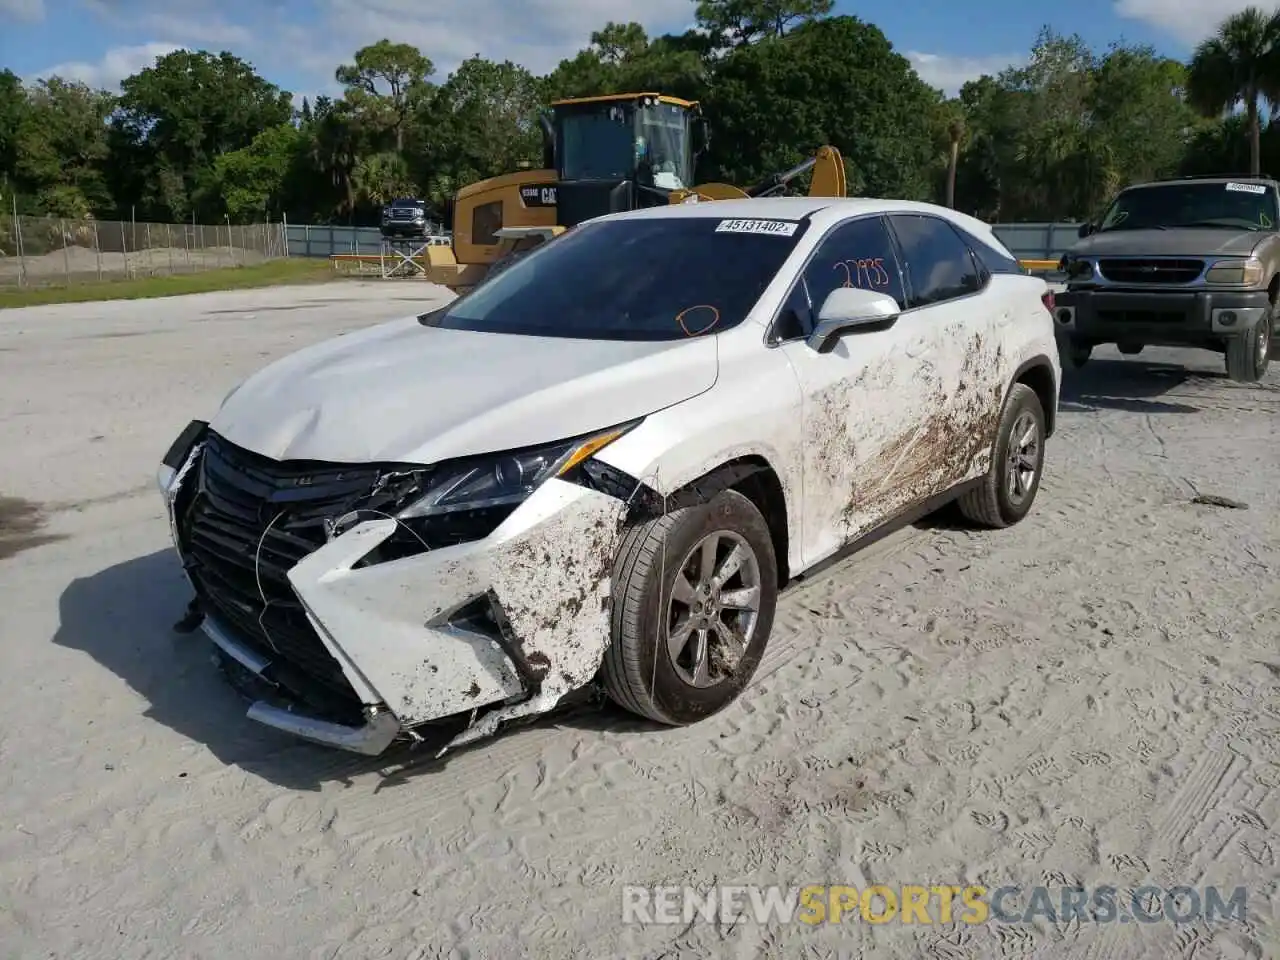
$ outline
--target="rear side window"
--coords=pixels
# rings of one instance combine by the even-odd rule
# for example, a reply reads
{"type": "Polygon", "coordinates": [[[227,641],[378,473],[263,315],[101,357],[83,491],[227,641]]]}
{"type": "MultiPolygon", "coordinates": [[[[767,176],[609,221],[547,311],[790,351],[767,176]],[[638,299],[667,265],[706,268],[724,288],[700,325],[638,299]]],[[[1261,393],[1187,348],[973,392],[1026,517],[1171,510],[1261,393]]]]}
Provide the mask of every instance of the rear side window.
{"type": "Polygon", "coordinates": [[[1017,259],[991,245],[975,235],[963,230],[957,229],[981,264],[991,274],[1025,274],[1017,259]]]}
{"type": "Polygon", "coordinates": [[[983,284],[978,265],[968,246],[951,224],[939,218],[912,214],[897,214],[890,217],[894,232],[898,239],[908,280],[908,308],[932,305],[979,291],[983,284]]]}

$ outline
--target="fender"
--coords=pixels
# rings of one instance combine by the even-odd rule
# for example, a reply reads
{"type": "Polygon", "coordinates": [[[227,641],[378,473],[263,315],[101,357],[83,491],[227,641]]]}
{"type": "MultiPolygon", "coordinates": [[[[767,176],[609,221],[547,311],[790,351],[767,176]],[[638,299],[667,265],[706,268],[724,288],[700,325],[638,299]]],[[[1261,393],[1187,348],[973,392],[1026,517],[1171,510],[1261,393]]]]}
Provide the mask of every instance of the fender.
{"type": "MultiPolygon", "coordinates": [[[[1057,410],[1061,384],[1052,361],[1046,354],[1039,353],[1024,361],[1016,370],[1005,392],[1005,401],[1014,383],[1023,382],[1028,373],[1042,369],[1052,383],[1052,404],[1044,404],[1044,397],[1040,395],[1040,390],[1036,391],[1044,407],[1046,422],[1046,438],[1053,436],[1056,426],[1057,410]]],[[[1032,389],[1036,389],[1035,384],[1028,382],[1032,389]]]]}

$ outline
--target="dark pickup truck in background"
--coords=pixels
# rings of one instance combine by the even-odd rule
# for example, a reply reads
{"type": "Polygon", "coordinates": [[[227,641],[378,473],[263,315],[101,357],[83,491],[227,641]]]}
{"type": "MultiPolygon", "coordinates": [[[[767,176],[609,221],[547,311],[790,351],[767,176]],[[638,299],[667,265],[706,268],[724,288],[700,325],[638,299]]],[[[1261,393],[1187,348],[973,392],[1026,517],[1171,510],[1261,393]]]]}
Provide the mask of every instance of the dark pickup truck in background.
{"type": "Polygon", "coordinates": [[[1148,345],[1199,347],[1223,353],[1230,378],[1252,383],[1262,379],[1276,346],[1280,281],[1280,191],[1275,180],[1263,177],[1214,176],[1152,182],[1128,187],[1116,197],[1099,223],[1081,226],[1080,240],[1061,258],[1060,269],[1066,276],[1066,290],[1055,297],[1055,316],[1064,362],[1077,367],[1087,362],[1095,345],[1115,344],[1122,354],[1138,354],[1148,345]]]}
{"type": "Polygon", "coordinates": [[[429,217],[429,207],[425,200],[413,198],[396,198],[382,210],[380,227],[382,236],[387,239],[400,238],[424,238],[432,234],[435,225],[429,217]]]}

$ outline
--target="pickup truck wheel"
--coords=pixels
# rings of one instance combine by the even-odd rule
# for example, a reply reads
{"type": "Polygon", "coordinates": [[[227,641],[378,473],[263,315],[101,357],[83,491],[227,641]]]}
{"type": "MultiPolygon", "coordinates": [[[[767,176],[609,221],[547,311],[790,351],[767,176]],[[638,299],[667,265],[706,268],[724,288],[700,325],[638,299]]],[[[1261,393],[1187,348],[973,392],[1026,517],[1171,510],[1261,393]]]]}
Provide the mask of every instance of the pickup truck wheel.
{"type": "Polygon", "coordinates": [[[1038,490],[1043,469],[1046,431],[1044,411],[1035,391],[1025,384],[1017,383],[1012,387],[1002,415],[994,447],[990,470],[977,487],[965,493],[958,501],[959,510],[965,518],[978,525],[995,529],[1007,527],[1022,520],[1029,512],[1038,490]]]}
{"type": "Polygon", "coordinates": [[[1268,367],[1272,344],[1272,328],[1274,321],[1273,315],[1269,314],[1260,320],[1254,331],[1246,335],[1232,338],[1228,341],[1226,353],[1226,369],[1230,379],[1239,382],[1256,382],[1262,379],[1268,367]]]}
{"type": "Polygon", "coordinates": [[[748,684],[763,655],[773,623],[778,588],[776,561],[767,522],[750,499],[729,489],[706,503],[674,511],[629,529],[623,539],[614,568],[611,641],[600,670],[606,693],[614,702],[633,713],[669,725],[687,725],[714,714],[730,704],[748,684]]]}
{"type": "Polygon", "coordinates": [[[1063,357],[1070,369],[1078,369],[1082,367],[1090,360],[1093,345],[1074,340],[1068,340],[1063,353],[1063,357]]]}

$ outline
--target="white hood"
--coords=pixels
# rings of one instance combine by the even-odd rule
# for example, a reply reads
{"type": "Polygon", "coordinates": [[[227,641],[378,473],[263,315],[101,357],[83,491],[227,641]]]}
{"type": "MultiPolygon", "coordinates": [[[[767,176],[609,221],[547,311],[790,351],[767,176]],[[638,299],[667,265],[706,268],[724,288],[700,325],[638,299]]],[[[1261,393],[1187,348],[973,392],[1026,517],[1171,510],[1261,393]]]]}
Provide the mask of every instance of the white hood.
{"type": "Polygon", "coordinates": [[[698,395],[713,386],[718,370],[716,337],[657,342],[586,340],[468,332],[426,327],[411,317],[336,338],[282,358],[249,378],[226,400],[210,427],[235,444],[276,460],[307,459],[350,463],[380,461],[423,463],[556,441],[634,419],[698,395]]]}

